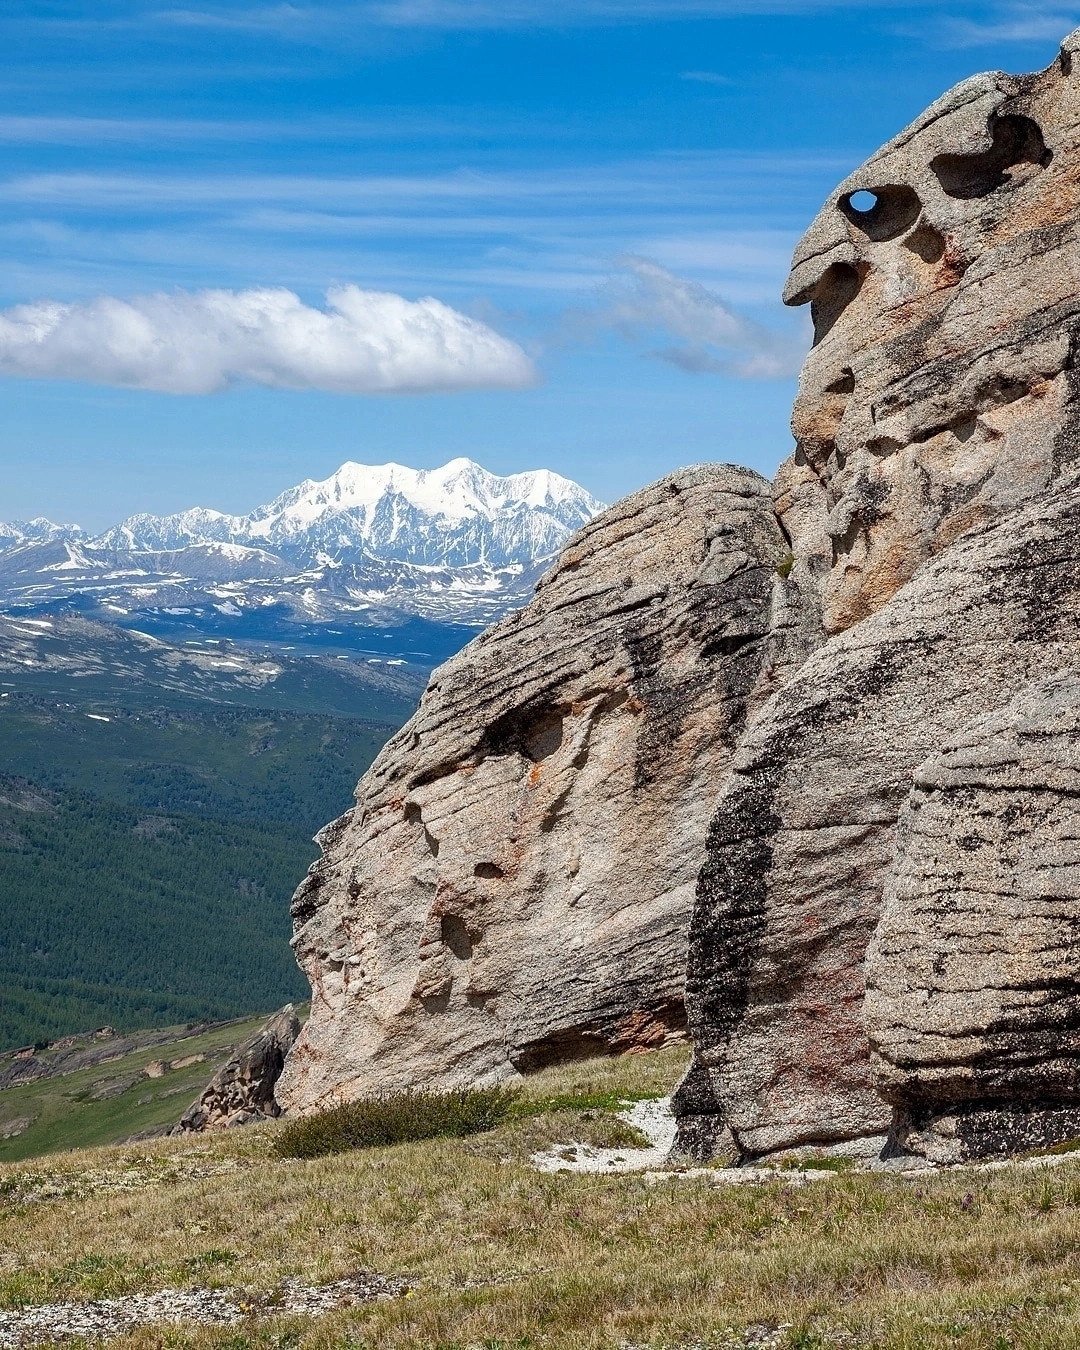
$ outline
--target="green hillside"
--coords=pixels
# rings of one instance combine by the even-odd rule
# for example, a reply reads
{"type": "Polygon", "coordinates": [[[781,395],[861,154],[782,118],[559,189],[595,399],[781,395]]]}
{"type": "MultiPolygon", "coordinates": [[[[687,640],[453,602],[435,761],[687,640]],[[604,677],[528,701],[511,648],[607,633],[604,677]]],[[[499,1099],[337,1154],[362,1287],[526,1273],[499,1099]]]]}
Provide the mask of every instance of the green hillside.
{"type": "Polygon", "coordinates": [[[388,687],[309,665],[293,683],[292,699],[279,686],[275,698],[302,704],[312,696],[315,675],[324,695],[333,681],[334,712],[267,706],[266,691],[211,684],[198,691],[100,675],[80,686],[78,673],[4,670],[0,696],[0,1049],[108,1024],[123,1029],[203,1018],[228,1018],[275,1007],[308,993],[288,946],[288,898],[317,852],[310,836],[350,805],[356,781],[393,730],[407,717],[420,687],[419,674],[388,687]]]}
{"type": "MultiPolygon", "coordinates": [[[[116,1037],[103,1043],[110,1051],[109,1058],[86,1067],[0,1089],[0,1162],[12,1161],[51,1152],[117,1142],[176,1123],[191,1102],[197,1099],[217,1070],[230,1058],[236,1046],[257,1031],[265,1020],[262,1016],[210,1026],[177,1027],[168,1032],[146,1036],[147,1045],[118,1043],[119,1055],[111,1054],[116,1037]]],[[[50,1053],[38,1057],[48,1065],[50,1053]]]]}

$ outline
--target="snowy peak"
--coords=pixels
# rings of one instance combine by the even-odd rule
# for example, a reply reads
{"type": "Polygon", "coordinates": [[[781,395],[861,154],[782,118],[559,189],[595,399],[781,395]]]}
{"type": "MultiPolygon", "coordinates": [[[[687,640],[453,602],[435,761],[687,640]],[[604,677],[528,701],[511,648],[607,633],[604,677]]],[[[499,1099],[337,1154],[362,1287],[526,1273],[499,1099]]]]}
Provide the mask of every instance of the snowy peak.
{"type": "Polygon", "coordinates": [[[78,525],[70,524],[56,524],[41,516],[29,521],[0,522],[0,551],[24,544],[80,539],[84,537],[84,533],[78,525]]]}
{"type": "Polygon", "coordinates": [[[266,549],[301,566],[324,565],[327,560],[348,562],[364,555],[431,566],[528,565],[555,554],[572,532],[599,513],[603,505],[577,484],[545,469],[500,478],[464,457],[433,470],[416,470],[395,463],[373,466],[347,462],[325,481],[306,480],[243,517],[199,508],[164,517],[134,515],[93,542],[100,547],[130,550],[172,550],[202,543],[225,543],[266,549]]]}

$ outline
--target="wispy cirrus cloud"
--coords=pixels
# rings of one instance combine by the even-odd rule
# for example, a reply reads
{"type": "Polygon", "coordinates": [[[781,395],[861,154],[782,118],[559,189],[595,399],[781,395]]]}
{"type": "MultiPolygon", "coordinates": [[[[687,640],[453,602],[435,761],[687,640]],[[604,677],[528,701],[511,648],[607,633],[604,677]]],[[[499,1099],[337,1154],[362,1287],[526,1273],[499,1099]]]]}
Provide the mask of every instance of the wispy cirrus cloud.
{"type": "Polygon", "coordinates": [[[718,86],[731,86],[736,82],[729,77],[713,71],[703,70],[681,71],[680,79],[685,81],[718,86]]]}
{"type": "MultiPolygon", "coordinates": [[[[150,21],[182,27],[314,36],[332,27],[367,25],[406,29],[481,30],[523,28],[575,28],[617,24],[749,16],[789,16],[840,11],[896,8],[896,0],[578,0],[571,6],[560,0],[354,0],[350,3],[330,3],[257,5],[246,8],[205,5],[198,7],[161,8],[148,14],[150,21]]],[[[907,0],[907,8],[929,6],[936,0],[907,0]]]]}
{"type": "Polygon", "coordinates": [[[1024,3],[992,6],[979,18],[943,15],[935,34],[937,41],[945,46],[957,48],[972,48],[1003,43],[1037,43],[1059,41],[1080,25],[1080,4],[1073,6],[1059,4],[1024,3]]]}
{"type": "Polygon", "coordinates": [[[652,260],[628,255],[619,260],[619,272],[602,288],[597,307],[569,315],[569,328],[580,333],[614,331],[643,348],[643,354],[692,374],[724,374],[756,379],[786,378],[798,373],[805,355],[806,341],[773,331],[737,312],[712,290],[698,282],[677,275],[652,260]]]}
{"type": "Polygon", "coordinates": [[[209,394],[244,381],[270,387],[319,390],[347,394],[417,393],[486,388],[521,388],[535,382],[535,367],[521,348],[485,325],[429,297],[413,302],[393,293],[368,291],[349,284],[328,291],[324,310],[310,307],[291,291],[279,288],[161,293],[126,299],[104,296],[77,305],[46,301],[0,311],[0,374],[28,378],[57,378],[177,394],[209,394]]]}

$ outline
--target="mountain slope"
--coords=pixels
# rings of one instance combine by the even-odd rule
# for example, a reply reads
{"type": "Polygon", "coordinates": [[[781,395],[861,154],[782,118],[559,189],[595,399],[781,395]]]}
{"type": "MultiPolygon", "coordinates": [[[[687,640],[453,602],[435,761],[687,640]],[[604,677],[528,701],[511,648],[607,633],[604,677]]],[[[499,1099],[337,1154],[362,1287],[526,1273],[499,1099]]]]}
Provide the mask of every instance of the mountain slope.
{"type": "Polygon", "coordinates": [[[145,636],[76,619],[31,622],[0,618],[0,1048],[108,1024],[126,1028],[204,1017],[230,1017],[304,996],[306,986],[289,951],[288,897],[315,855],[311,834],[350,802],[357,778],[418,699],[423,676],[365,662],[264,657],[214,648],[179,649],[145,636]]]}
{"type": "Polygon", "coordinates": [[[174,549],[211,541],[261,547],[302,565],[317,565],[327,559],[356,561],[358,555],[430,566],[484,564],[493,568],[532,562],[555,553],[568,536],[599,511],[602,505],[577,485],[545,469],[501,478],[462,457],[434,470],[414,470],[398,464],[369,466],[348,462],[326,481],[307,480],[244,517],[198,508],[167,517],[133,516],[91,542],[98,548],[143,551],[174,549]]]}

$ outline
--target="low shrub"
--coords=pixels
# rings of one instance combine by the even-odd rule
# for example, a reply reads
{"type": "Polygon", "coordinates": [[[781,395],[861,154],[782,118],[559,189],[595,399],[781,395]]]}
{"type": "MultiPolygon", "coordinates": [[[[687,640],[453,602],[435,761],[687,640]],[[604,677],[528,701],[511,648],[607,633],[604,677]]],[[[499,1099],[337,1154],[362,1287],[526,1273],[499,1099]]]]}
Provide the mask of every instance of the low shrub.
{"type": "Polygon", "coordinates": [[[390,1145],[440,1137],[462,1137],[493,1129],[510,1115],[519,1094],[513,1089],[494,1087],[445,1092],[403,1091],[349,1102],[312,1115],[285,1122],[276,1136],[275,1149],[279,1156],[305,1159],[357,1149],[390,1145]]]}

